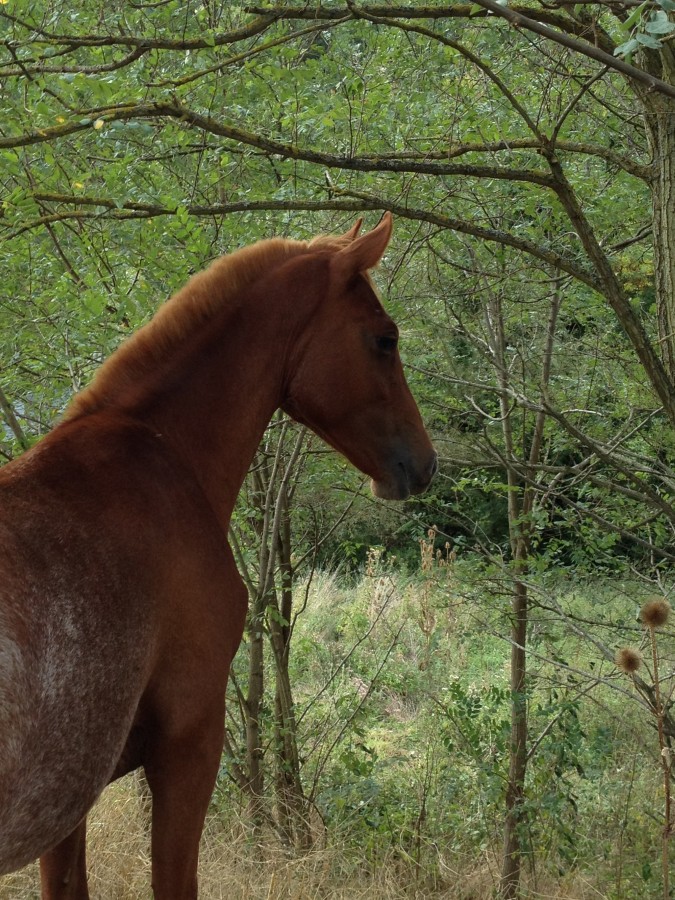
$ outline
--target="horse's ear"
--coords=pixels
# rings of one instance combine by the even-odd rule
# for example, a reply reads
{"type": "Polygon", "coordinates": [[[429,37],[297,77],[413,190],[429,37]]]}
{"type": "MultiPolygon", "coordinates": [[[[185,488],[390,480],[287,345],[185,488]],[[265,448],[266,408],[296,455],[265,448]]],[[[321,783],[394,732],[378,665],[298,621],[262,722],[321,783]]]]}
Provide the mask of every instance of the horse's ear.
{"type": "Polygon", "coordinates": [[[356,235],[352,242],[338,253],[339,264],[351,275],[370,270],[378,264],[382,257],[390,240],[393,228],[393,221],[391,213],[386,211],[377,226],[371,231],[357,238],[356,235]]]}
{"type": "Polygon", "coordinates": [[[347,241],[351,242],[357,237],[359,233],[363,223],[363,217],[360,217],[350,229],[342,235],[341,240],[347,241]]]}

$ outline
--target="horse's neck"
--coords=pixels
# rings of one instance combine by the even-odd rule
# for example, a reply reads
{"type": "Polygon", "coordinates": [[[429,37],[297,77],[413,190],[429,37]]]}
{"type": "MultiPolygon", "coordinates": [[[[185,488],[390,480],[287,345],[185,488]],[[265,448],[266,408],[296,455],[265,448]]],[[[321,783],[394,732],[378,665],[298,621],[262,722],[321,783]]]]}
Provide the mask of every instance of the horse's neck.
{"type": "Polygon", "coordinates": [[[279,352],[280,324],[269,320],[262,311],[245,306],[242,313],[224,321],[223,334],[215,334],[203,345],[195,344],[194,351],[167,373],[170,386],[162,390],[148,405],[142,416],[164,439],[194,473],[223,527],[227,527],[237,495],[267,424],[282,399],[284,368],[283,354],[279,352]]]}
{"type": "Polygon", "coordinates": [[[194,473],[223,526],[227,527],[235,499],[268,421],[283,399],[285,380],[293,363],[289,357],[309,321],[325,276],[325,261],[307,259],[303,246],[281,241],[271,241],[224,259],[191,280],[148,325],[133,336],[100,368],[91,385],[75,397],[65,414],[66,421],[113,409],[151,427],[194,473]],[[259,262],[252,278],[240,277],[242,267],[250,274],[250,260],[259,262]],[[221,280],[228,276],[230,288],[222,291],[221,280]]]}

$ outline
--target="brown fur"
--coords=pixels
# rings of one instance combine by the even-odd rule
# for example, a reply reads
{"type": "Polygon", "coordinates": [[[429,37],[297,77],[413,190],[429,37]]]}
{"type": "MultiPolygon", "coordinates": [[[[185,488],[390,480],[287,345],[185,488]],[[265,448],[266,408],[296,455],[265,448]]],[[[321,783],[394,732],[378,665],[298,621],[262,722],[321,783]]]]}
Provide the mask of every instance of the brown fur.
{"type": "Polygon", "coordinates": [[[265,272],[278,266],[291,257],[307,252],[308,243],[273,238],[245,248],[216,260],[205,270],[195,275],[169,300],[161,306],[150,322],[128,339],[98,370],[91,385],[75,396],[66,411],[65,418],[72,418],[84,413],[92,412],[122,397],[130,385],[134,385],[164,359],[174,353],[185,336],[204,325],[227,305],[242,299],[243,291],[265,272]]]}
{"type": "Polygon", "coordinates": [[[226,677],[243,632],[247,596],[227,542],[228,522],[241,482],[269,418],[279,405],[308,425],[373,478],[376,493],[396,499],[424,489],[435,470],[435,456],[403,376],[397,352],[377,342],[395,331],[364,273],[378,262],[387,244],[392,224],[387,216],[376,229],[358,239],[358,225],[342,237],[311,243],[271,240],[219,260],[192,280],[102,366],[92,385],[73,401],[62,423],[29,452],[0,470],[0,874],[41,855],[43,900],[86,900],[85,815],[106,783],[142,765],[153,795],[152,884],[156,900],[194,900],[197,895],[197,852],[204,817],[221,758],[226,677]]]}
{"type": "Polygon", "coordinates": [[[227,306],[240,301],[246,289],[265,273],[281,265],[291,258],[316,250],[333,251],[341,249],[350,242],[345,236],[322,235],[307,243],[277,237],[262,241],[216,260],[205,270],[195,275],[168,301],[162,305],[150,321],[124,343],[98,370],[91,385],[76,395],[67,408],[64,419],[92,412],[111,402],[121,403],[126,390],[134,386],[155,367],[174,353],[187,335],[205,325],[227,306]]]}

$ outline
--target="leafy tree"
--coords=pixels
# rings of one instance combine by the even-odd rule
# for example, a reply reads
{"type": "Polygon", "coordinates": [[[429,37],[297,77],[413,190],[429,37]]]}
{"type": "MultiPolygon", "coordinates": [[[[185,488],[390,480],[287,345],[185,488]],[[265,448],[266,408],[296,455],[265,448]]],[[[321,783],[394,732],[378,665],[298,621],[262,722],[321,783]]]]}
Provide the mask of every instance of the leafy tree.
{"type": "Polygon", "coordinates": [[[393,210],[399,221],[397,242],[380,278],[403,330],[404,352],[445,456],[445,476],[411,527],[432,516],[452,538],[479,547],[490,560],[503,559],[512,590],[513,702],[512,767],[501,891],[513,897],[518,889],[524,820],[532,814],[525,791],[527,670],[526,641],[539,600],[532,600],[526,577],[546,565],[635,570],[669,590],[665,567],[673,558],[675,311],[675,138],[672,0],[507,5],[491,0],[462,4],[271,3],[257,8],[222,2],[90,3],[76,9],[55,0],[8,0],[0,6],[0,66],[2,190],[0,288],[1,453],[8,458],[40,436],[100,360],[190,274],[218,253],[274,232],[301,238],[342,226],[359,211],[393,210]]]}

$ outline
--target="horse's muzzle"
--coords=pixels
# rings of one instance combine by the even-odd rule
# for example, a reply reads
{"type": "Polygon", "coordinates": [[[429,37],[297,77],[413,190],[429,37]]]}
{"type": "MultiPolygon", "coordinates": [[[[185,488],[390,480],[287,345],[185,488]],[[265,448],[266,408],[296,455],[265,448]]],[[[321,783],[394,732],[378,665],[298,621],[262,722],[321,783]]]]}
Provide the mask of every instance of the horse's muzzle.
{"type": "Polygon", "coordinates": [[[371,489],[374,495],[381,499],[388,500],[404,500],[411,496],[425,492],[438,469],[438,454],[434,451],[420,469],[409,461],[398,460],[391,468],[384,478],[371,480],[371,489]]]}

